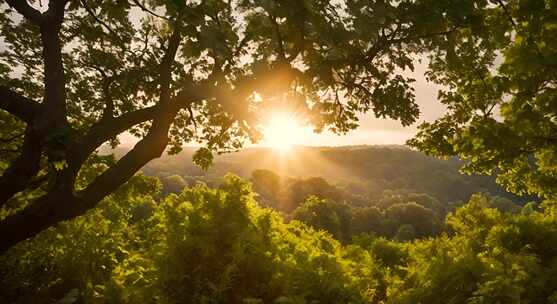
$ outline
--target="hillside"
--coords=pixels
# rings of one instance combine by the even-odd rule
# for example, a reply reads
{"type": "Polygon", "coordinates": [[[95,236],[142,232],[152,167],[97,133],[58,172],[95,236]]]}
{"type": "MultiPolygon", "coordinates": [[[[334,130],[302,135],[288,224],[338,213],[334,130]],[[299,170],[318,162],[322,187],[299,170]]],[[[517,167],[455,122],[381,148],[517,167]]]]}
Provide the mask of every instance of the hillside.
{"type": "MultiPolygon", "coordinates": [[[[190,185],[199,180],[211,183],[230,172],[248,179],[254,170],[263,169],[269,170],[283,176],[295,178],[322,177],[334,185],[347,189],[351,194],[374,198],[379,198],[385,190],[391,190],[424,193],[432,196],[444,203],[468,200],[473,193],[484,192],[510,199],[518,203],[532,201],[532,197],[518,197],[507,192],[495,182],[493,177],[463,175],[458,171],[461,163],[458,159],[443,160],[430,157],[402,146],[347,146],[343,147],[297,147],[287,152],[264,148],[250,148],[237,152],[217,156],[213,166],[204,171],[192,163],[193,148],[187,148],[178,155],[166,155],[148,164],[142,170],[148,175],[162,177],[180,175],[190,185]]],[[[116,151],[117,156],[123,151],[116,151]]]]}

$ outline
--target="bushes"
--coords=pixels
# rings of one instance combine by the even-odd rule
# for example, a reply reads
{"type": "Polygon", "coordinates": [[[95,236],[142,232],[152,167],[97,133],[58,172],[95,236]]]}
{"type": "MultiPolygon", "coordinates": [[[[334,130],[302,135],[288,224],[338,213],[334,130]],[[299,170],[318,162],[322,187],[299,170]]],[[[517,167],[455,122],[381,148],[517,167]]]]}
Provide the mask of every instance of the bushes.
{"type": "MultiPolygon", "coordinates": [[[[336,240],[325,234],[316,232],[299,223],[284,224],[280,216],[273,211],[259,208],[253,199],[253,193],[247,183],[236,177],[227,177],[219,189],[211,189],[205,186],[199,186],[186,190],[178,196],[169,196],[161,203],[153,233],[155,242],[165,245],[148,250],[138,250],[144,259],[154,261],[154,271],[149,272],[155,278],[146,278],[146,282],[153,282],[153,291],[163,303],[243,303],[248,299],[257,303],[272,303],[276,301],[283,303],[339,302],[346,303],[367,303],[371,292],[362,286],[373,286],[373,281],[353,274],[361,268],[356,267],[345,258],[343,249],[336,240]]],[[[147,300],[142,293],[140,298],[130,297],[130,302],[142,302],[147,300]]],[[[135,282],[130,285],[124,285],[123,289],[132,289],[135,282]]]]}
{"type": "MultiPolygon", "coordinates": [[[[362,233],[343,246],[327,232],[315,230],[298,221],[285,222],[274,210],[258,207],[249,183],[233,176],[226,177],[217,189],[201,185],[168,196],[157,203],[154,199],[161,185],[143,176],[137,176],[94,210],[79,218],[64,223],[18,245],[0,258],[0,303],[52,303],[62,299],[65,303],[557,303],[557,288],[552,281],[557,274],[557,218],[553,209],[543,213],[530,206],[518,213],[504,213],[496,209],[488,197],[476,194],[468,203],[449,216],[446,222],[449,232],[433,238],[409,241],[409,234],[421,232],[413,226],[400,227],[397,237],[405,243],[362,233]]],[[[319,199],[312,199],[303,211],[316,224],[339,224],[338,215],[342,213],[341,206],[319,199]]],[[[374,209],[361,209],[362,218],[376,219],[383,214],[374,209]]]]}
{"type": "Polygon", "coordinates": [[[449,216],[447,223],[454,233],[451,237],[445,236],[416,242],[410,247],[408,263],[404,267],[404,273],[390,278],[391,284],[388,288],[388,303],[557,303],[557,288],[552,280],[557,273],[557,252],[554,248],[557,236],[557,221],[554,216],[537,212],[521,215],[501,212],[490,206],[488,198],[476,194],[468,204],[449,216]]]}
{"type": "Polygon", "coordinates": [[[0,303],[51,303],[55,300],[78,293],[79,297],[91,300],[99,298],[112,299],[114,290],[111,279],[113,272],[129,254],[129,250],[136,237],[136,231],[129,224],[133,217],[133,210],[140,206],[148,206],[153,204],[152,195],[157,194],[159,187],[157,179],[137,175],[110,197],[84,216],[64,222],[56,227],[46,230],[33,239],[22,242],[0,257],[0,303]]]}
{"type": "Polygon", "coordinates": [[[132,197],[117,203],[110,197],[102,206],[80,218],[64,224],[18,246],[2,257],[0,268],[3,274],[8,274],[1,287],[3,302],[47,303],[64,298],[86,303],[151,303],[368,303],[372,298],[376,284],[374,279],[373,260],[367,251],[357,248],[345,249],[327,233],[314,231],[300,222],[285,224],[280,216],[272,210],[258,207],[248,183],[236,177],[228,176],[217,190],[202,185],[187,189],[179,195],[170,195],[152,209],[143,207],[151,205],[132,197]],[[138,209],[151,210],[150,216],[134,217],[138,209]],[[121,210],[118,216],[105,217],[106,210],[121,210]],[[21,297],[25,293],[29,293],[28,300],[21,297]],[[36,293],[25,292],[24,287],[36,293]]]}

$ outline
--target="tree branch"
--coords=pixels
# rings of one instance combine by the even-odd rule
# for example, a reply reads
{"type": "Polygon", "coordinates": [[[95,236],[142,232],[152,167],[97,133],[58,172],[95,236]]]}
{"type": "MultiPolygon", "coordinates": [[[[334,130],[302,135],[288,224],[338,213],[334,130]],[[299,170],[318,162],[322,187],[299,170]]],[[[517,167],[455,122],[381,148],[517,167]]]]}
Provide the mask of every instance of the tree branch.
{"type": "Polygon", "coordinates": [[[273,27],[277,40],[277,50],[279,58],[279,59],[283,61],[286,60],[286,57],[284,49],[284,44],[281,32],[280,33],[280,28],[278,24],[274,15],[269,12],[268,11],[268,16],[271,23],[273,27]]]}
{"type": "Polygon", "coordinates": [[[169,141],[164,129],[151,129],[148,135],[114,165],[99,176],[84,190],[74,195],[70,185],[62,183],[56,184],[54,188],[42,197],[32,202],[24,209],[0,221],[0,254],[16,244],[35,235],[61,221],[70,219],[83,214],[95,206],[98,202],[121,186],[149,161],[161,155],[169,141]]]}
{"type": "Polygon", "coordinates": [[[298,57],[298,55],[304,51],[305,45],[306,44],[305,37],[305,25],[306,24],[302,23],[300,29],[300,35],[299,40],[297,40],[294,44],[293,48],[290,55],[286,60],[289,62],[291,62],[298,57]]]}
{"type": "Polygon", "coordinates": [[[5,144],[10,143],[16,139],[24,136],[26,134],[24,133],[19,133],[12,136],[10,136],[6,138],[0,138],[0,142],[5,144]]]}
{"type": "Polygon", "coordinates": [[[166,134],[173,118],[179,109],[180,105],[175,102],[174,105],[170,105],[170,87],[172,67],[177,50],[180,44],[180,35],[177,29],[171,35],[167,49],[161,61],[159,79],[161,90],[159,105],[154,106],[126,113],[116,118],[105,117],[91,127],[89,131],[76,145],[74,159],[72,159],[73,167],[78,169],[88,156],[104,142],[114,137],[135,125],[150,120],[154,120],[149,134],[153,133],[155,129],[162,129],[157,132],[166,134]]]}
{"type": "Polygon", "coordinates": [[[108,140],[115,137],[130,128],[138,124],[154,119],[158,112],[160,106],[154,106],[126,113],[114,118],[102,119],[92,126],[87,134],[77,142],[73,150],[75,154],[73,161],[80,166],[90,154],[94,151],[101,145],[108,140]]]}
{"type": "Polygon", "coordinates": [[[112,29],[111,27],[98,17],[97,17],[95,13],[87,4],[85,0],[80,0],[80,2],[85,9],[88,14],[98,23],[103,27],[119,41],[119,43],[124,43],[124,41],[117,32],[112,29]]]}
{"type": "Polygon", "coordinates": [[[40,25],[43,21],[44,20],[43,16],[40,12],[29,5],[26,0],[6,0],[7,3],[19,13],[36,25],[40,25]]]}
{"type": "Polygon", "coordinates": [[[80,206],[79,201],[72,193],[66,189],[54,189],[31,203],[21,211],[7,217],[0,222],[0,255],[13,246],[22,241],[32,237],[44,230],[63,220],[67,220],[79,215],[76,209],[80,206]]]}
{"type": "Polygon", "coordinates": [[[160,93],[161,91],[160,100],[161,103],[168,103],[170,100],[170,85],[172,78],[172,68],[179,45],[180,45],[181,37],[179,30],[175,29],[170,37],[168,46],[160,64],[159,69],[159,75],[160,93]]]}
{"type": "Polygon", "coordinates": [[[137,0],[132,0],[133,3],[141,9],[141,10],[154,16],[160,18],[167,20],[171,20],[170,19],[164,16],[159,15],[150,10],[143,5],[137,0]]]}
{"type": "Polygon", "coordinates": [[[40,105],[37,103],[28,99],[20,94],[9,89],[8,87],[0,85],[0,109],[4,110],[11,114],[28,123],[32,121],[38,111],[39,111],[40,105]]]}
{"type": "Polygon", "coordinates": [[[147,136],[140,141],[125,155],[113,166],[108,169],[94,180],[88,187],[77,194],[84,202],[84,208],[90,209],[99,201],[117,189],[121,185],[127,181],[146,164],[153,159],[161,156],[165,149],[168,143],[167,131],[161,130],[154,131],[152,129],[147,136]]]}
{"type": "Polygon", "coordinates": [[[148,134],[140,141],[123,157],[113,166],[99,176],[85,189],[77,194],[83,202],[86,209],[92,208],[99,201],[114,191],[128,180],[139,170],[150,161],[161,156],[169,142],[168,133],[171,123],[179,110],[183,107],[187,107],[200,97],[190,90],[188,99],[186,91],[182,91],[180,97],[175,98],[168,106],[164,104],[150,108],[154,111],[152,115],[156,117],[148,134]]]}
{"type": "Polygon", "coordinates": [[[113,81],[109,78],[104,78],[106,79],[103,79],[102,87],[104,96],[106,100],[105,106],[103,110],[103,118],[112,118],[114,114],[114,110],[115,106],[110,87],[113,81]]]}
{"type": "Polygon", "coordinates": [[[441,36],[450,34],[455,32],[459,30],[461,28],[458,26],[454,26],[454,27],[450,29],[445,31],[435,32],[425,34],[416,36],[400,37],[402,38],[392,39],[388,39],[387,42],[389,44],[403,43],[415,40],[422,39],[432,38],[436,36],[441,36]]]}
{"type": "Polygon", "coordinates": [[[503,10],[504,14],[506,15],[509,20],[509,21],[514,29],[518,28],[517,27],[517,25],[512,16],[508,10],[506,6],[503,2],[502,0],[496,0],[499,5],[500,5],[503,10]]]}

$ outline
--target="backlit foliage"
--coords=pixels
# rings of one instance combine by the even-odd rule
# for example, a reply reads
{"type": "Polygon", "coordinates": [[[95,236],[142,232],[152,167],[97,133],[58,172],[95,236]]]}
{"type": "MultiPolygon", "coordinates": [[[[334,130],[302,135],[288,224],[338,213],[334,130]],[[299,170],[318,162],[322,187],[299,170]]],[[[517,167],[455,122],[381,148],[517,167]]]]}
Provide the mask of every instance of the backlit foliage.
{"type": "MultiPolygon", "coordinates": [[[[408,242],[401,228],[395,238],[403,243],[363,233],[342,245],[328,232],[315,230],[297,221],[286,223],[275,211],[259,207],[249,184],[235,176],[227,176],[217,189],[199,185],[158,201],[153,198],[160,186],[151,178],[137,176],[116,193],[103,201],[100,206],[82,217],[66,222],[14,247],[0,258],[0,300],[7,303],[50,303],[59,300],[63,303],[497,303],[556,303],[557,293],[553,279],[557,272],[557,252],[553,245],[557,240],[557,218],[550,212],[541,213],[526,205],[520,213],[503,213],[492,207],[488,197],[477,195],[446,219],[448,230],[438,237],[408,242]]],[[[331,214],[319,211],[313,215],[312,225],[339,224],[331,214]]],[[[305,209],[326,204],[315,197],[305,209]]]]}
{"type": "Polygon", "coordinates": [[[467,161],[463,169],[467,172],[498,174],[498,180],[514,193],[529,193],[548,198],[555,198],[557,194],[556,154],[557,111],[557,2],[550,0],[514,0],[510,1],[492,1],[494,5],[486,7],[479,7],[471,10],[474,25],[469,31],[461,31],[451,36],[451,47],[444,49],[439,49],[431,54],[429,78],[445,87],[439,94],[440,101],[447,106],[448,112],[436,121],[422,124],[416,138],[409,141],[411,145],[431,155],[446,157],[456,155],[467,161]]]}

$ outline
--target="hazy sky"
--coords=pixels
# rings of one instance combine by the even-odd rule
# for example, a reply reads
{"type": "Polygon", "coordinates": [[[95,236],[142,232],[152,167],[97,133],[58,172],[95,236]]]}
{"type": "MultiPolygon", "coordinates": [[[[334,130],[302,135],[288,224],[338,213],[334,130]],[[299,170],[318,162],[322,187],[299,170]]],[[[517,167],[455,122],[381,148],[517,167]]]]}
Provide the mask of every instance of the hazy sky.
{"type": "MultiPolygon", "coordinates": [[[[404,127],[397,121],[390,119],[375,118],[374,114],[370,112],[364,115],[360,115],[361,124],[359,128],[350,132],[345,135],[336,135],[329,132],[324,132],[320,134],[313,133],[309,127],[303,129],[297,134],[293,134],[293,144],[301,145],[322,146],[355,145],[359,145],[366,144],[370,145],[379,144],[404,144],[406,140],[411,138],[416,132],[419,124],[424,121],[431,121],[441,116],[444,112],[445,108],[441,103],[437,101],[437,92],[441,87],[426,80],[424,74],[426,67],[426,63],[418,63],[414,72],[406,73],[417,80],[413,85],[415,89],[416,101],[420,108],[420,116],[416,123],[412,126],[404,127]]],[[[259,145],[267,145],[265,141],[259,145]]]]}
{"type": "MultiPolygon", "coordinates": [[[[445,111],[445,107],[437,99],[437,95],[438,91],[441,87],[426,80],[424,74],[426,67],[426,63],[415,63],[415,68],[414,72],[404,73],[416,79],[413,85],[415,89],[416,101],[420,108],[420,116],[414,125],[403,127],[400,122],[390,119],[375,118],[374,114],[371,112],[360,116],[360,127],[344,135],[336,135],[330,132],[323,132],[319,134],[314,133],[310,127],[304,127],[291,133],[289,140],[292,145],[313,146],[331,146],[354,145],[379,145],[402,144],[415,135],[419,124],[424,121],[431,121],[443,115],[445,111]]],[[[135,143],[138,139],[129,134],[122,134],[120,138],[122,143],[127,146],[135,143]]],[[[274,146],[271,141],[265,139],[256,145],[248,145],[251,146],[274,146]]]]}

